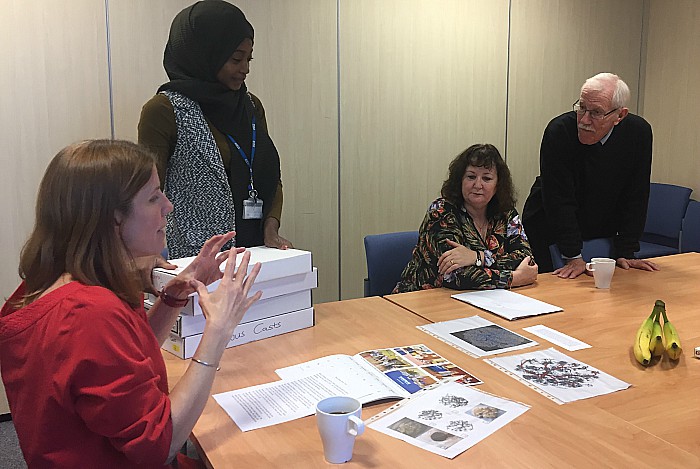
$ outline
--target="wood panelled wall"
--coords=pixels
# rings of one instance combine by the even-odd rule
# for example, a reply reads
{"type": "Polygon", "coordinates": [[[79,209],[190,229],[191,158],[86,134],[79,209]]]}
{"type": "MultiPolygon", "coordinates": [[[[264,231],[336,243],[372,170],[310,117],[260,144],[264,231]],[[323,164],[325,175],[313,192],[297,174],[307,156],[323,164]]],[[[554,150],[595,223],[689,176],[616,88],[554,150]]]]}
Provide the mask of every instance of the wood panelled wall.
{"type": "Polygon", "coordinates": [[[700,63],[698,51],[700,47],[700,2],[692,0],[653,0],[650,4],[645,74],[643,114],[652,125],[654,136],[654,147],[652,177],[654,181],[681,185],[695,189],[691,197],[700,201],[700,124],[697,116],[700,109],[700,63]]]}
{"type": "MultiPolygon", "coordinates": [[[[0,294],[3,300],[11,294],[19,283],[17,269],[20,250],[34,222],[34,209],[37,186],[51,157],[69,143],[88,138],[110,137],[109,97],[105,10],[103,2],[92,0],[75,0],[58,2],[3,0],[0,18],[0,121],[0,216],[0,294]]],[[[0,385],[0,415],[9,412],[4,390],[0,385]]]]}
{"type": "Polygon", "coordinates": [[[512,2],[508,107],[507,161],[518,192],[518,206],[522,208],[534,179],[539,173],[539,150],[543,131],[552,118],[572,109],[572,105],[578,99],[583,81],[599,72],[614,72],[624,79],[631,90],[630,111],[636,114],[638,92],[643,16],[642,2],[634,0],[618,1],[602,0],[587,2],[539,0],[515,0],[512,2]]]}
{"type": "MultiPolygon", "coordinates": [[[[247,0],[239,2],[256,30],[254,61],[247,86],[263,100],[273,138],[280,151],[285,192],[282,232],[300,248],[311,250],[320,276],[314,302],[361,296],[365,267],[363,238],[366,234],[417,229],[429,202],[437,196],[451,158],[472,143],[493,142],[504,154],[513,174],[521,205],[538,170],[538,150],[543,128],[552,117],[571,108],[584,78],[604,70],[619,73],[632,88],[631,109],[644,115],[655,128],[653,179],[700,189],[699,141],[694,110],[698,107],[700,68],[696,52],[700,42],[700,6],[692,0],[495,0],[488,2],[473,0],[247,0]]],[[[74,0],[70,1],[4,0],[0,24],[2,51],[0,107],[0,188],[3,228],[0,234],[0,292],[6,298],[17,285],[17,255],[32,225],[36,187],[49,159],[62,147],[81,138],[109,137],[113,124],[116,138],[134,139],[141,106],[166,79],[161,61],[171,19],[189,0],[74,0]],[[110,110],[110,71],[113,102],[110,110]]]]}
{"type": "Polygon", "coordinates": [[[473,143],[490,141],[502,149],[505,139],[505,126],[508,43],[508,1],[451,0],[428,2],[417,0],[353,0],[341,2],[339,30],[340,86],[340,188],[341,296],[345,298],[362,296],[362,279],[366,273],[363,238],[368,234],[418,229],[429,203],[438,196],[450,161],[459,153],[473,143]]]}

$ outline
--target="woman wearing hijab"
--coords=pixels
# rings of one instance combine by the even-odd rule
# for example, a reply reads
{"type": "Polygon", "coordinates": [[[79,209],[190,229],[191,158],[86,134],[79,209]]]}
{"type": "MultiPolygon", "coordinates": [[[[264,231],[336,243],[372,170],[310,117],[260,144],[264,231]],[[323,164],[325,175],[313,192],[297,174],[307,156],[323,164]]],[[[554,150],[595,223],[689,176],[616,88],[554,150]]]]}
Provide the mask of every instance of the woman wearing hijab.
{"type": "Polygon", "coordinates": [[[237,235],[226,248],[233,244],[240,247],[264,245],[284,249],[293,245],[278,234],[283,200],[278,152],[268,133],[264,109],[259,99],[247,91],[245,82],[253,52],[253,29],[240,9],[222,0],[204,0],[185,8],[173,20],[163,62],[170,81],[160,87],[157,94],[144,105],[138,127],[138,141],[156,154],[158,171],[167,197],[173,202],[174,210],[168,218],[167,245],[170,258],[194,256],[211,235],[235,230],[237,235]]]}

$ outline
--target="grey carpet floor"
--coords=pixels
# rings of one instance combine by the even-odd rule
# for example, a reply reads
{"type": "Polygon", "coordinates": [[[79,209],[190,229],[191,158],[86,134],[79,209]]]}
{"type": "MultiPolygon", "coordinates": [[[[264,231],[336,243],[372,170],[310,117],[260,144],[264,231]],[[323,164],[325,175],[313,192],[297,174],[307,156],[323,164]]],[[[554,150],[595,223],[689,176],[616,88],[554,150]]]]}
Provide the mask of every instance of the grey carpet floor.
{"type": "Polygon", "coordinates": [[[5,469],[25,469],[27,466],[22,456],[17,437],[12,421],[7,421],[5,422],[0,422],[0,468],[5,469]]]}

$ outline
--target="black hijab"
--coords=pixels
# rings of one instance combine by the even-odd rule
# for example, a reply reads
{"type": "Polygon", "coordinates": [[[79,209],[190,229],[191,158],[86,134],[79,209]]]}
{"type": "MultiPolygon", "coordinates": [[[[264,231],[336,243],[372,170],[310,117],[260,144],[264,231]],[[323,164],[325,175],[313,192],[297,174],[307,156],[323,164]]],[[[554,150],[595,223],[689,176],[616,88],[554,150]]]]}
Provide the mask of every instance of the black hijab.
{"type": "Polygon", "coordinates": [[[241,43],[247,38],[253,39],[253,28],[239,8],[223,0],[203,0],[183,9],[173,20],[164,54],[163,64],[170,81],[162,85],[157,91],[169,90],[178,92],[199,103],[206,118],[220,131],[241,140],[241,145],[250,146],[251,118],[253,109],[244,83],[239,90],[232,90],[219,82],[216,77],[217,73],[241,43]]]}

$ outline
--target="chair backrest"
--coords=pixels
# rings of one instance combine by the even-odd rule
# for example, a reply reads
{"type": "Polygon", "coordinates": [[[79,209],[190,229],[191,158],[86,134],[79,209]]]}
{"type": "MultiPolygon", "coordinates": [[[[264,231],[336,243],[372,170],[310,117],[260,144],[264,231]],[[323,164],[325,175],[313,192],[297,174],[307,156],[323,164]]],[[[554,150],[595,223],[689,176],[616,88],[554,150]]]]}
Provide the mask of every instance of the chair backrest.
{"type": "Polygon", "coordinates": [[[678,248],[679,238],[682,221],[686,211],[692,189],[686,187],[669,184],[651,183],[645,228],[641,240],[657,244],[678,248]]]}
{"type": "MultiPolygon", "coordinates": [[[[613,242],[612,238],[599,238],[583,241],[582,252],[582,257],[586,262],[590,262],[590,259],[594,257],[605,257],[609,258],[612,256],[613,248],[613,242]]],[[[553,266],[555,270],[564,266],[564,262],[561,256],[561,254],[556,244],[554,244],[549,246],[553,266]]]]}
{"type": "Polygon", "coordinates": [[[400,279],[401,273],[411,259],[412,252],[418,241],[418,231],[413,231],[370,235],[364,237],[368,276],[365,282],[365,296],[389,295],[400,279]]]}
{"type": "Polygon", "coordinates": [[[683,252],[692,252],[690,251],[700,252],[700,202],[691,199],[687,207],[685,216],[682,223],[682,228],[680,242],[680,251],[683,252]]]}

